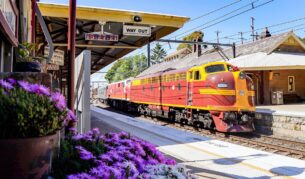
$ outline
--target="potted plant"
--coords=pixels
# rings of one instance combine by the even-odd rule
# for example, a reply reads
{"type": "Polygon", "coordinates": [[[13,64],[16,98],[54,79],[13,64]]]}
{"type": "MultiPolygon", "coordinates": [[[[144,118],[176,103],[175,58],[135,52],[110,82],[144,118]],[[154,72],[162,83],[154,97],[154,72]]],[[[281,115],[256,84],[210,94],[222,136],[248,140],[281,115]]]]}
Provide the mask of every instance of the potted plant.
{"type": "Polygon", "coordinates": [[[58,92],[51,92],[50,89],[44,86],[36,84],[31,84],[24,81],[17,81],[13,79],[0,80],[0,159],[0,178],[42,178],[47,175],[51,167],[51,159],[54,154],[54,148],[58,146],[59,132],[69,121],[77,120],[74,115],[66,106],[66,102],[64,96],[58,92]]]}
{"type": "Polygon", "coordinates": [[[36,44],[28,43],[24,43],[20,45],[19,46],[17,62],[15,67],[15,71],[18,72],[41,72],[42,70],[42,66],[40,62],[46,58],[44,57],[34,56],[34,53],[37,48],[37,46],[36,44]]]}

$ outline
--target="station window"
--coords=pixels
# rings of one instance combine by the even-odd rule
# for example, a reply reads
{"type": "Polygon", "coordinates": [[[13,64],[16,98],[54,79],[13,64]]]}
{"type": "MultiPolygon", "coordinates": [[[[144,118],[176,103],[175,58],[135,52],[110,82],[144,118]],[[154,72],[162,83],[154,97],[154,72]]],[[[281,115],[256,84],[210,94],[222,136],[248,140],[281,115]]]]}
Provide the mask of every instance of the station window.
{"type": "Polygon", "coordinates": [[[194,74],[194,80],[200,80],[201,79],[200,72],[201,71],[195,71],[194,74]]]}

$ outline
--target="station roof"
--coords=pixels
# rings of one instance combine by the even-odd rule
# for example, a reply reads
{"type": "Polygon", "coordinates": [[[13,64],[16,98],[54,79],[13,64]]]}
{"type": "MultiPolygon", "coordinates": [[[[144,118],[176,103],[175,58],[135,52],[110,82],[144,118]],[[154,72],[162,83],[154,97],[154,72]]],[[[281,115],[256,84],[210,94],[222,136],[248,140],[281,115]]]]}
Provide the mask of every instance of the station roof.
{"type": "MultiPolygon", "coordinates": [[[[284,69],[305,69],[305,45],[295,34],[291,31],[271,36],[272,37],[261,39],[256,41],[243,44],[236,46],[236,58],[233,58],[232,48],[223,49],[223,51],[230,60],[228,62],[233,64],[244,70],[261,70],[284,69]],[[298,47],[295,51],[293,47],[293,52],[289,52],[285,53],[279,48],[283,45],[290,45],[291,41],[293,45],[298,47]]],[[[224,61],[224,59],[220,56],[218,52],[211,52],[208,50],[199,57],[194,56],[194,54],[190,54],[183,58],[170,61],[165,61],[161,63],[154,65],[142,72],[139,76],[150,74],[165,70],[169,67],[176,69],[195,66],[210,62],[219,61],[224,61]]]]}
{"type": "MultiPolygon", "coordinates": [[[[185,17],[162,14],[142,12],[104,8],[88,7],[84,7],[78,6],[76,14],[77,21],[76,30],[77,34],[76,39],[76,56],[84,50],[91,50],[92,61],[91,68],[91,72],[93,73],[99,70],[118,59],[131,52],[145,45],[149,42],[156,40],[168,35],[182,27],[190,18],[185,17]],[[119,39],[117,42],[95,41],[85,41],[85,33],[100,32],[101,28],[100,22],[104,23],[103,28],[105,33],[109,33],[119,35],[119,39]],[[128,25],[151,26],[151,37],[131,36],[127,36],[123,35],[123,24],[128,25]],[[134,22],[134,16],[140,16],[143,20],[140,22],[134,22]]],[[[38,3],[39,8],[45,20],[52,38],[55,47],[62,50],[66,50],[68,39],[67,40],[69,7],[66,5],[43,3],[38,3]]],[[[45,43],[41,29],[37,28],[37,39],[38,43],[45,43]]],[[[68,68],[63,67],[63,72],[66,73],[68,68]]]]}

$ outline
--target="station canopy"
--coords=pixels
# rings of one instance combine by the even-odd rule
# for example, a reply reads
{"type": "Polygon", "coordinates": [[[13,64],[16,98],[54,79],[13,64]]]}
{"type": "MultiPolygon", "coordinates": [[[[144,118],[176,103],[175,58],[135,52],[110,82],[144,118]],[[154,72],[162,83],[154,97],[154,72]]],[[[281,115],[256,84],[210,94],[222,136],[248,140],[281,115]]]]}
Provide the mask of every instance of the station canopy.
{"type": "MultiPolygon", "coordinates": [[[[170,15],[140,12],[121,10],[104,8],[88,7],[77,7],[76,16],[77,20],[76,27],[76,56],[84,50],[90,50],[92,58],[91,61],[91,73],[96,72],[111,63],[129,53],[149,43],[168,35],[182,27],[190,18],[170,15]],[[149,27],[151,31],[151,35],[147,36],[137,34],[127,35],[123,31],[123,26],[130,27],[139,26],[145,28],[149,27]],[[110,39],[102,39],[101,41],[91,40],[86,40],[85,36],[91,33],[101,33],[110,35],[110,39]]],[[[43,3],[39,3],[38,6],[46,23],[56,49],[67,50],[68,34],[68,25],[69,7],[66,5],[43,3]]],[[[44,36],[40,28],[36,28],[36,42],[47,46],[44,36]]],[[[67,74],[67,54],[65,57],[65,66],[62,67],[62,71],[63,75],[67,74]]]]}

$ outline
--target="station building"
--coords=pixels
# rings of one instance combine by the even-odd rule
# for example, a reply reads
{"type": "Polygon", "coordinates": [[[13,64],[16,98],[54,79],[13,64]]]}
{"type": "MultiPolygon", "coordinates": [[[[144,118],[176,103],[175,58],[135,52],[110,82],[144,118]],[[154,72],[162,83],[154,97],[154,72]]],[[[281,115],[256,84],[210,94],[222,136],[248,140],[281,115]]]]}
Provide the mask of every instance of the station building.
{"type": "Polygon", "coordinates": [[[3,71],[12,71],[13,53],[13,47],[17,47],[18,43],[18,20],[19,16],[18,1],[0,1],[0,72],[3,71]]]}

